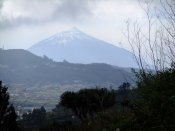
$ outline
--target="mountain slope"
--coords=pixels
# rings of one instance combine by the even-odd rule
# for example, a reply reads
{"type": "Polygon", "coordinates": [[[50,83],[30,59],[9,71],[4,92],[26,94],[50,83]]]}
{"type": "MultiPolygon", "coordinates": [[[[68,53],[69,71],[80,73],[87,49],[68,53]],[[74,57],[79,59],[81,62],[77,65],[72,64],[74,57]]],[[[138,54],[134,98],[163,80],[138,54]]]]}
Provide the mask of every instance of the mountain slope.
{"type": "Polygon", "coordinates": [[[86,34],[75,28],[71,29],[71,30],[56,34],[50,37],[35,44],[27,50],[37,55],[41,56],[45,55],[52,59],[56,61],[61,61],[66,60],[72,63],[81,63],[85,64],[96,63],[105,63],[118,66],[121,67],[137,67],[137,65],[135,61],[134,62],[133,54],[123,49],[116,46],[114,46],[108,43],[97,39],[86,34]]]}
{"type": "Polygon", "coordinates": [[[25,87],[30,87],[38,85],[43,86],[49,84],[62,84],[60,85],[68,84],[72,84],[95,85],[108,85],[110,84],[115,85],[119,85],[123,82],[128,78],[129,82],[133,76],[131,73],[124,71],[124,69],[117,67],[105,64],[74,64],[66,62],[55,62],[51,60],[46,57],[43,58],[35,55],[25,50],[18,49],[14,49],[12,50],[0,50],[0,80],[2,80],[6,83],[13,84],[21,84],[27,86],[25,87]]]}
{"type": "Polygon", "coordinates": [[[28,51],[19,49],[15,49],[11,50],[0,50],[0,79],[9,87],[10,97],[12,101],[15,106],[20,106],[30,108],[42,106],[44,105],[48,110],[54,108],[58,101],[61,94],[66,91],[78,91],[79,89],[93,87],[97,86],[106,87],[110,87],[111,85],[116,88],[124,82],[128,81],[132,83],[133,76],[134,75],[122,68],[105,64],[74,64],[66,62],[55,62],[50,59],[46,57],[40,57],[33,54],[28,51]]]}

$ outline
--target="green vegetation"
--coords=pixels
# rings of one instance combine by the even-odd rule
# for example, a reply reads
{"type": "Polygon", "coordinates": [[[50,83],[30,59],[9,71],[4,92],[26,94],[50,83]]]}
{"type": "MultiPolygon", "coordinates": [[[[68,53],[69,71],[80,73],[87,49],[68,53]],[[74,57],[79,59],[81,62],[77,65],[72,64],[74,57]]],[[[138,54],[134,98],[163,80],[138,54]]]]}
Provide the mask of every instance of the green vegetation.
{"type": "Polygon", "coordinates": [[[17,131],[18,129],[16,119],[17,118],[13,105],[9,104],[9,95],[7,91],[8,88],[7,87],[2,85],[2,81],[0,81],[0,130],[3,131],[17,131]]]}
{"type": "Polygon", "coordinates": [[[46,120],[46,111],[44,107],[39,108],[41,109],[35,109],[31,112],[27,114],[28,113],[23,114],[23,120],[19,122],[21,122],[21,126],[22,125],[29,130],[32,129],[36,129],[41,127],[45,127],[46,123],[47,125],[46,120]]]}
{"type": "Polygon", "coordinates": [[[96,116],[97,113],[106,109],[114,105],[115,101],[115,96],[114,91],[108,91],[107,89],[103,88],[99,89],[83,89],[76,93],[72,92],[66,92],[61,95],[61,99],[60,104],[61,105],[65,107],[70,108],[79,119],[83,120],[89,117],[92,119],[96,116]]]}
{"type": "MultiPolygon", "coordinates": [[[[129,84],[125,83],[121,85],[119,90],[115,92],[115,96],[116,100],[114,105],[99,111],[94,114],[97,114],[93,116],[93,120],[91,117],[82,117],[85,119],[81,119],[78,123],[74,124],[70,122],[60,123],[51,125],[44,130],[65,130],[65,131],[69,130],[74,131],[74,130],[79,131],[102,131],[100,130],[115,131],[118,127],[122,131],[173,131],[175,128],[175,120],[174,122],[175,116],[175,71],[174,67],[163,72],[153,73],[147,73],[145,78],[141,77],[140,78],[137,83],[137,88],[131,88],[129,84]]],[[[61,98],[66,101],[61,101],[62,105],[73,110],[74,113],[74,114],[78,114],[74,111],[76,109],[80,112],[77,108],[83,109],[83,105],[81,102],[75,103],[78,101],[76,95],[80,95],[82,91],[83,92],[90,92],[93,90],[84,90],[77,93],[69,92],[64,93],[61,98]]],[[[92,94],[88,94],[83,100],[87,110],[92,108],[86,102],[92,94]]],[[[140,72],[139,75],[143,75],[140,72]]],[[[82,118],[78,115],[76,115],[80,118],[82,118]]],[[[95,108],[92,110],[96,111],[95,108]]]]}
{"type": "Polygon", "coordinates": [[[146,79],[140,79],[138,82],[138,93],[140,97],[133,103],[135,107],[132,111],[134,115],[133,124],[132,128],[136,128],[134,130],[138,129],[139,130],[143,130],[147,131],[148,130],[150,131],[155,130],[164,131],[168,130],[169,131],[173,131],[175,128],[175,120],[174,122],[175,116],[175,68],[173,67],[170,69],[168,69],[163,72],[158,72],[155,74],[146,74],[146,79]]]}
{"type": "MultiPolygon", "coordinates": [[[[61,100],[52,112],[46,112],[43,106],[39,109],[35,109],[31,112],[23,115],[23,119],[18,120],[18,124],[24,127],[24,130],[28,130],[55,131],[94,131],[100,131],[104,130],[109,131],[115,131],[119,129],[123,131],[174,131],[175,127],[175,69],[173,65],[171,68],[166,70],[152,73],[145,73],[141,72],[137,73],[138,79],[136,87],[131,87],[130,83],[124,83],[120,86],[118,90],[108,90],[105,88],[87,89],[83,89],[77,92],[66,92],[61,95],[61,100]]],[[[11,115],[5,119],[9,125],[16,122],[16,115],[11,115]]],[[[7,112],[11,110],[12,114],[15,114],[13,106],[8,106],[7,112]]],[[[1,83],[2,92],[6,92],[8,88],[2,87],[1,83]]],[[[7,101],[9,97],[5,97],[7,98],[0,100],[7,101]]]]}

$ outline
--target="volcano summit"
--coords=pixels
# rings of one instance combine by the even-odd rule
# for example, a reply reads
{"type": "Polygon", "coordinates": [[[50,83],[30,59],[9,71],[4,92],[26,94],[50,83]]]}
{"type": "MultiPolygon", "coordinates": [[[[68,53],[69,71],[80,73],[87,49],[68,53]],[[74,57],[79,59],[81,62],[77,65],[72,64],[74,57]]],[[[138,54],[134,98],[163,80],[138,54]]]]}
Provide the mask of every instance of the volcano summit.
{"type": "Polygon", "coordinates": [[[31,52],[39,56],[43,56],[44,55],[58,62],[66,60],[67,61],[73,63],[80,63],[84,64],[97,63],[105,63],[121,67],[137,67],[137,65],[134,59],[134,55],[130,52],[126,50],[113,45],[108,43],[101,40],[99,40],[89,35],[88,35],[76,28],[75,28],[70,29],[70,30],[59,33],[56,34],[33,45],[33,46],[28,49],[31,52]]]}

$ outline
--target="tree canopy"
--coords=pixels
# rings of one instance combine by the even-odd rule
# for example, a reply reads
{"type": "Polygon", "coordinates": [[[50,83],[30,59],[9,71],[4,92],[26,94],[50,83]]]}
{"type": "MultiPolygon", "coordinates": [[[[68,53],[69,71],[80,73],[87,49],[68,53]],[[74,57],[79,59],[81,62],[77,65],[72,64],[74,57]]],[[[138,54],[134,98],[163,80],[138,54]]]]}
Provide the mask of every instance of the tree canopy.
{"type": "Polygon", "coordinates": [[[66,92],[61,95],[61,99],[60,104],[65,107],[72,109],[72,110],[75,114],[77,116],[82,120],[85,118],[87,118],[89,115],[92,119],[96,114],[98,112],[104,110],[108,108],[113,105],[114,105],[115,101],[115,95],[113,91],[110,91],[105,88],[97,89],[97,88],[95,89],[83,89],[78,92],[66,92]]]}

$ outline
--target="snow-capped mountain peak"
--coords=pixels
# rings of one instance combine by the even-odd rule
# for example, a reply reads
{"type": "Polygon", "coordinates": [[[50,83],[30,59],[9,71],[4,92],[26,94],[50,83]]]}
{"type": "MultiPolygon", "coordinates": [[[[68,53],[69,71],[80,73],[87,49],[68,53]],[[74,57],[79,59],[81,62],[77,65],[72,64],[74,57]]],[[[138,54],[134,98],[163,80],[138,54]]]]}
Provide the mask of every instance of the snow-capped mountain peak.
{"type": "Polygon", "coordinates": [[[84,33],[78,29],[77,28],[73,28],[69,30],[59,33],[56,34],[33,45],[29,50],[30,51],[35,54],[41,56],[45,55],[52,59],[56,61],[61,61],[65,60],[74,63],[81,63],[85,64],[94,63],[105,63],[113,65],[115,65],[123,67],[137,67],[137,65],[133,58],[133,54],[124,49],[118,47],[103,41],[97,39],[91,36],[84,33]]]}
{"type": "Polygon", "coordinates": [[[54,45],[55,44],[62,44],[64,45],[69,43],[74,40],[78,40],[89,39],[89,36],[85,34],[81,31],[78,29],[74,27],[75,28],[70,29],[70,30],[59,33],[56,34],[52,36],[47,39],[49,41],[55,41],[54,45]]]}

